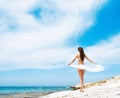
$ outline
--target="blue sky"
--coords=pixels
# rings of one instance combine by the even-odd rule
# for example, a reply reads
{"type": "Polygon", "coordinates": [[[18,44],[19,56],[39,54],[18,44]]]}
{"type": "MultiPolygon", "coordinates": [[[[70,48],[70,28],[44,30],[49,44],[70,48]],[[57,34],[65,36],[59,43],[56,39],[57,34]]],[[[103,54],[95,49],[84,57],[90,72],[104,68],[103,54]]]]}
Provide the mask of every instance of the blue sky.
{"type": "MultiPolygon", "coordinates": [[[[28,0],[24,1],[24,0],[17,1],[1,0],[0,3],[0,85],[10,86],[13,85],[33,85],[37,86],[38,85],[42,86],[55,85],[59,86],[68,85],[74,85],[79,83],[79,78],[77,74],[77,70],[66,65],[73,59],[73,57],[78,53],[77,48],[78,46],[82,46],[84,49],[86,54],[94,61],[104,66],[105,70],[100,72],[94,73],[86,71],[85,76],[85,82],[97,81],[103,79],[118,75],[120,74],[119,69],[120,71],[120,56],[118,55],[120,52],[120,45],[119,41],[120,37],[120,18],[119,11],[120,7],[119,4],[119,0],[75,0],[71,1],[67,0],[62,1],[60,0],[28,0]]],[[[85,63],[89,63],[86,60],[85,63]]]]}

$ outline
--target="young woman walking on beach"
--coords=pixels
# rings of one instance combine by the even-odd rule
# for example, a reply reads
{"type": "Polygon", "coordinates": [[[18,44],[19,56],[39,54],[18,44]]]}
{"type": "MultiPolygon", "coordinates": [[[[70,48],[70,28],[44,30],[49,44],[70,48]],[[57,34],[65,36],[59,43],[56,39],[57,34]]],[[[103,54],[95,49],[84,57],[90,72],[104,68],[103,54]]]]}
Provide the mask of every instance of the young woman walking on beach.
{"type": "MultiPolygon", "coordinates": [[[[73,59],[71,63],[67,64],[70,66],[77,58],[78,60],[78,64],[80,67],[84,66],[82,67],[86,66],[84,64],[84,58],[85,58],[90,62],[94,64],[98,64],[94,62],[88,58],[84,52],[83,48],[81,47],[78,48],[79,54],[76,55],[74,59],[73,59]]],[[[81,84],[80,88],[80,92],[84,92],[84,85],[83,82],[84,84],[84,79],[85,69],[83,68],[84,69],[80,68],[82,69],[78,68],[78,74],[80,78],[80,86],[81,84]]]]}

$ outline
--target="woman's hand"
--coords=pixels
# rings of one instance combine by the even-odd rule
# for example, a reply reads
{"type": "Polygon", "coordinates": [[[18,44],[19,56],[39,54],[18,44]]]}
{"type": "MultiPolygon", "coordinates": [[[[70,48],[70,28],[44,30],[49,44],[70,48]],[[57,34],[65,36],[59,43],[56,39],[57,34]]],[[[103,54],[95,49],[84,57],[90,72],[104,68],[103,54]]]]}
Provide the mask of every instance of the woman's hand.
{"type": "Polygon", "coordinates": [[[69,63],[68,66],[69,66],[73,63],[69,63]]]}
{"type": "Polygon", "coordinates": [[[97,63],[95,62],[93,63],[97,65],[97,63]]]}
{"type": "Polygon", "coordinates": [[[68,64],[68,66],[72,65],[70,64],[72,63],[68,64]]]}

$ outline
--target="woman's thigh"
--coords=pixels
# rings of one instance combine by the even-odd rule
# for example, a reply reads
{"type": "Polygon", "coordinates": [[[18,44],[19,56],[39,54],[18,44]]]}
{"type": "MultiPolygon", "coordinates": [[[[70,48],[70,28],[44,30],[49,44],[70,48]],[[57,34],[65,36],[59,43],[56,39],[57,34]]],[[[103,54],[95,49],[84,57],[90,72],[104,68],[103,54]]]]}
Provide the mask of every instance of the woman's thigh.
{"type": "Polygon", "coordinates": [[[81,70],[81,75],[84,76],[85,72],[85,70],[81,70]]]}

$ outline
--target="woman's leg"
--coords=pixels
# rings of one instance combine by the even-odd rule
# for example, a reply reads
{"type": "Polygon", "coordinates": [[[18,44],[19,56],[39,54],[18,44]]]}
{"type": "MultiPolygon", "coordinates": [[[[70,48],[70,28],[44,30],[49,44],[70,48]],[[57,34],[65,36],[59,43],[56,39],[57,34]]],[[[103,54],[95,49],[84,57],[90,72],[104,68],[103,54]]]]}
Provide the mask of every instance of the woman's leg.
{"type": "Polygon", "coordinates": [[[82,91],[84,91],[84,78],[85,70],[81,70],[81,81],[82,87],[82,91]]]}
{"type": "Polygon", "coordinates": [[[78,73],[80,80],[80,92],[82,88],[82,73],[80,69],[78,69],[78,73]]]}

